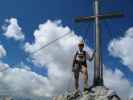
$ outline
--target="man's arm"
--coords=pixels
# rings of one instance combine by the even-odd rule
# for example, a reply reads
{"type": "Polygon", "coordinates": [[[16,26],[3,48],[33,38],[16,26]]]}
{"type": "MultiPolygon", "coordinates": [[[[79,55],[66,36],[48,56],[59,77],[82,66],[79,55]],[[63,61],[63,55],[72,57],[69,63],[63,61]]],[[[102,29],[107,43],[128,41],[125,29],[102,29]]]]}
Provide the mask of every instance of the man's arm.
{"type": "Polygon", "coordinates": [[[95,56],[96,51],[95,49],[91,57],[89,55],[89,61],[92,61],[93,60],[95,56]]]}
{"type": "Polygon", "coordinates": [[[72,71],[73,71],[73,67],[74,69],[76,59],[77,53],[74,55],[72,67],[72,71]]]}

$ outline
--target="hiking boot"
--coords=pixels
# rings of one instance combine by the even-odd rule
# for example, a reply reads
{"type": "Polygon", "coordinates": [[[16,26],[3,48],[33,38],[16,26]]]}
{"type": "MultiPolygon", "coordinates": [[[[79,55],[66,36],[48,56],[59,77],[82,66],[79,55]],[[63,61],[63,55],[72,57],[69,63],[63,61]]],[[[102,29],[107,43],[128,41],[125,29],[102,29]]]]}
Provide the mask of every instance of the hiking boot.
{"type": "Polygon", "coordinates": [[[73,94],[74,96],[75,97],[76,97],[80,96],[80,90],[78,89],[76,89],[73,94]]]}
{"type": "Polygon", "coordinates": [[[84,88],[83,93],[83,95],[87,95],[89,92],[89,88],[84,88]]]}

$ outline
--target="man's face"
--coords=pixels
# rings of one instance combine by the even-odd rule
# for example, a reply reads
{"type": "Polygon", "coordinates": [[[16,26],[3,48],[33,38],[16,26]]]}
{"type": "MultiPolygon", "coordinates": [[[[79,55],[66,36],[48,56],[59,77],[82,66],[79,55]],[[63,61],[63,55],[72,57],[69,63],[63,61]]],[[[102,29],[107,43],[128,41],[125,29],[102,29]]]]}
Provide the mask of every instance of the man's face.
{"type": "Polygon", "coordinates": [[[82,51],[84,47],[83,45],[79,45],[79,50],[82,51]]]}

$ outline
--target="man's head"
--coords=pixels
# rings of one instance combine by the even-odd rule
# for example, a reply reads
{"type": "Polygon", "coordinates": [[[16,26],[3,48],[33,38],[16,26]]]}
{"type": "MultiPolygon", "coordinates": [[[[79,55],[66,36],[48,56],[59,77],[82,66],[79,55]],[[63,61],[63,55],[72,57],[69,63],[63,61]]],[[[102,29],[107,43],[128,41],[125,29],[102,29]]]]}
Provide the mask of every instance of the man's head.
{"type": "Polygon", "coordinates": [[[78,44],[79,50],[83,50],[84,46],[84,42],[82,41],[78,44]]]}

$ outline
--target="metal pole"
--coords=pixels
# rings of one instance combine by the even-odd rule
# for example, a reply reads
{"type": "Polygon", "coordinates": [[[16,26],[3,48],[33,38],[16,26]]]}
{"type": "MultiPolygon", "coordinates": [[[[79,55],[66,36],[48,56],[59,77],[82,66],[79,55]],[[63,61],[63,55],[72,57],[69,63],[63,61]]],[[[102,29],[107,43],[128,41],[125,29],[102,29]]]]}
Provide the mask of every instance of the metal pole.
{"type": "Polygon", "coordinates": [[[101,80],[102,82],[102,72],[103,74],[102,70],[101,61],[101,57],[100,52],[101,54],[100,49],[101,40],[100,29],[99,14],[99,0],[95,0],[95,17],[96,15],[95,20],[96,35],[96,52],[95,59],[94,72],[95,70],[94,75],[94,85],[100,85],[102,84],[101,80]]]}

